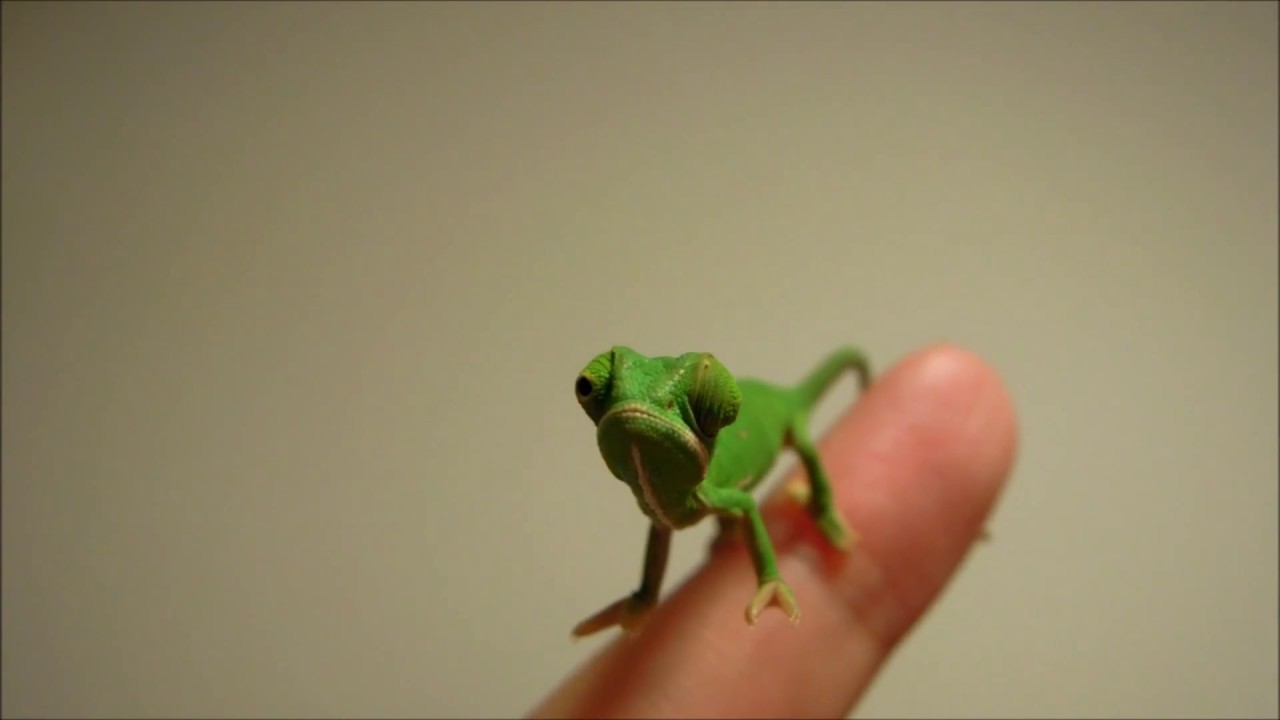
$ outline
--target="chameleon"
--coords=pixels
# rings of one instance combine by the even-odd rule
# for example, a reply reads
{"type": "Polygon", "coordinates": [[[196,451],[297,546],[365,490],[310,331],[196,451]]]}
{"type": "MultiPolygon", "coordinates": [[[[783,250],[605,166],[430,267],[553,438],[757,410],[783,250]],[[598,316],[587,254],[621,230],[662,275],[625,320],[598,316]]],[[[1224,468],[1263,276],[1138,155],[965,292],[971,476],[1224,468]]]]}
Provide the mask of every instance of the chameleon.
{"type": "Polygon", "coordinates": [[[579,405],[596,427],[596,443],[610,474],[627,485],[649,523],[640,587],[577,624],[572,634],[580,638],[618,625],[627,632],[638,630],[659,599],[673,533],[714,515],[720,528],[712,547],[739,533],[745,534],[758,586],[745,611],[746,624],[753,626],[765,608],[778,607],[794,624],[801,614],[793,593],[779,573],[775,552],[752,492],[788,448],[794,449],[805,469],[808,483],[789,488],[791,496],[805,505],[824,538],[839,551],[850,552],[856,537],[834,506],[832,487],[807,427],[810,413],[829,387],[847,370],[855,373],[861,394],[871,383],[871,365],[862,351],[849,346],[834,351],[794,386],[733,376],[711,352],[691,352],[676,356],[647,356],[621,344],[593,357],[575,378],[575,394],[579,405]]]}

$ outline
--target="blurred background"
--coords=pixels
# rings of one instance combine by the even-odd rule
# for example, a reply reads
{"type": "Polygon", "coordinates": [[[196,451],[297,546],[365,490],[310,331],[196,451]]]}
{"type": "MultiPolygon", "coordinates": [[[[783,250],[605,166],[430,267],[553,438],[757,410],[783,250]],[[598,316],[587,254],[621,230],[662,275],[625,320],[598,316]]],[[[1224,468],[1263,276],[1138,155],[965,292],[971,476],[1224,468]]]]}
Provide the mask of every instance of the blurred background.
{"type": "MultiPolygon", "coordinates": [[[[854,713],[859,716],[1277,716],[1277,7],[1275,3],[969,4],[21,3],[3,4],[3,713],[7,716],[518,716],[609,638],[570,642],[571,625],[637,580],[646,524],[624,489],[608,475],[570,385],[589,357],[617,342],[656,355],[711,349],[736,373],[793,380],[836,344],[861,344],[882,368],[925,344],[945,339],[978,351],[1003,373],[1019,409],[1023,441],[1016,473],[990,524],[995,540],[975,552],[854,713]]],[[[669,590],[701,562],[711,524],[678,535],[669,590]]],[[[844,385],[819,411],[820,429],[855,395],[844,385]]]]}

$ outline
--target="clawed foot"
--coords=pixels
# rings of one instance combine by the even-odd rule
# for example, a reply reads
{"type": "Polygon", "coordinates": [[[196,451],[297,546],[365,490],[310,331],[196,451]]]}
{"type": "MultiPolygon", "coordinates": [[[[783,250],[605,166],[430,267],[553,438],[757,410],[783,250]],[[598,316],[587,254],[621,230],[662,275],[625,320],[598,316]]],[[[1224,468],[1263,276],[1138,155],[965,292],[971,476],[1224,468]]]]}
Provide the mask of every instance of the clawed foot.
{"type": "Polygon", "coordinates": [[[821,531],[831,544],[841,551],[846,552],[851,551],[858,537],[837,513],[833,511],[818,519],[818,525],[821,531]]]}
{"type": "Polygon", "coordinates": [[[780,580],[773,580],[761,584],[751,602],[746,609],[746,619],[749,625],[755,625],[759,616],[768,606],[775,605],[785,612],[793,623],[799,620],[799,610],[790,588],[780,580]]]}
{"type": "Polygon", "coordinates": [[[647,618],[654,605],[654,602],[641,599],[632,595],[619,600],[579,623],[573,630],[572,635],[576,637],[584,637],[618,625],[626,632],[636,632],[647,618]]]}
{"type": "Polygon", "coordinates": [[[797,476],[787,483],[784,489],[787,495],[791,500],[800,505],[808,505],[811,495],[811,491],[809,483],[804,478],[797,476]]]}

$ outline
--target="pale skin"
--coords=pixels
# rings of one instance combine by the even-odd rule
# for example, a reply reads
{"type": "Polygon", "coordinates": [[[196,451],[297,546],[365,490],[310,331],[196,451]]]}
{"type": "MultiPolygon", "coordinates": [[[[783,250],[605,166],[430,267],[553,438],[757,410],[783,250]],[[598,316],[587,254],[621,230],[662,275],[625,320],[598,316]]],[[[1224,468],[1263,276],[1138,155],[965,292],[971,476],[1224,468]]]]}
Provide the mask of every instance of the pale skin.
{"type": "Polygon", "coordinates": [[[688,353],[675,357],[649,357],[622,345],[593,357],[575,379],[575,393],[581,406],[596,426],[598,447],[611,473],[630,487],[640,508],[650,520],[640,587],[581,622],[573,629],[574,636],[586,636],[614,626],[637,631],[658,601],[673,532],[692,525],[711,514],[721,523],[717,546],[724,547],[738,534],[745,534],[758,586],[744,610],[746,622],[753,626],[767,607],[779,607],[793,623],[801,615],[794,593],[780,574],[773,546],[752,493],[786,448],[794,449],[805,467],[808,482],[791,484],[791,497],[808,507],[817,526],[834,549],[847,551],[853,547],[854,535],[834,507],[832,489],[808,430],[808,416],[829,387],[845,372],[853,373],[864,391],[872,374],[864,353],[845,347],[832,353],[798,383],[790,387],[753,379],[736,379],[711,353],[688,353]]]}
{"type": "MultiPolygon", "coordinates": [[[[783,493],[775,493],[759,506],[775,548],[778,567],[804,605],[804,621],[792,625],[782,613],[762,615],[752,632],[743,631],[740,610],[747,578],[753,576],[750,554],[740,541],[721,548],[683,586],[650,613],[642,633],[619,636],[569,677],[529,713],[533,717],[841,717],[848,713],[901,639],[934,602],[972,546],[1008,476],[1016,454],[1017,432],[1013,407],[998,374],[980,358],[955,346],[941,345],[917,351],[888,369],[816,445],[833,490],[835,507],[859,533],[856,553],[839,553],[815,527],[811,514],[783,493]]],[[[801,467],[790,478],[804,483],[801,467]]]]}

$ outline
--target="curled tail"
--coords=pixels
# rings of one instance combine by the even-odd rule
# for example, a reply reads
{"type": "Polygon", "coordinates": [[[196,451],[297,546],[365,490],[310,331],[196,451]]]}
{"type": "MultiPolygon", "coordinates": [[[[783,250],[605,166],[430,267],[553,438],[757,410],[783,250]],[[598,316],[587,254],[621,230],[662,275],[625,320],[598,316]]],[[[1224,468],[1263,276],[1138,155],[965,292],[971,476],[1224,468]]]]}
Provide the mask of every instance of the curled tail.
{"type": "Polygon", "coordinates": [[[798,387],[798,393],[807,405],[813,405],[827,388],[837,380],[843,371],[852,370],[857,376],[859,392],[865,391],[871,382],[871,369],[869,361],[863,352],[855,348],[846,346],[832,353],[806,377],[801,382],[798,387]]]}

